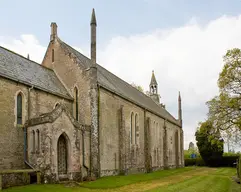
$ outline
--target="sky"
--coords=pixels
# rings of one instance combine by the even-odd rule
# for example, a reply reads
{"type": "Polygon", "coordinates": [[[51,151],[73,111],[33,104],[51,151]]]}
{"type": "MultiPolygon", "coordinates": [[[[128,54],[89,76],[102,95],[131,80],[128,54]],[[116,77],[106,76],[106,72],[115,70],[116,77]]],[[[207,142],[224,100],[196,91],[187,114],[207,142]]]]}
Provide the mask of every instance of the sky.
{"type": "Polygon", "coordinates": [[[97,62],[104,67],[129,83],[134,83],[143,87],[148,92],[152,69],[154,70],[162,103],[166,104],[166,109],[177,119],[178,104],[178,90],[182,96],[184,140],[186,149],[190,141],[195,142],[195,132],[199,122],[205,120],[208,110],[205,103],[213,97],[218,94],[217,80],[223,66],[223,56],[229,48],[241,48],[241,0],[204,0],[200,1],[190,0],[124,0],[120,1],[114,0],[50,0],[33,1],[29,0],[0,0],[0,45],[25,56],[30,53],[30,59],[41,63],[50,39],[50,22],[56,22],[58,26],[58,35],[61,39],[89,57],[90,47],[90,19],[92,8],[95,8],[97,23],[97,62]]]}

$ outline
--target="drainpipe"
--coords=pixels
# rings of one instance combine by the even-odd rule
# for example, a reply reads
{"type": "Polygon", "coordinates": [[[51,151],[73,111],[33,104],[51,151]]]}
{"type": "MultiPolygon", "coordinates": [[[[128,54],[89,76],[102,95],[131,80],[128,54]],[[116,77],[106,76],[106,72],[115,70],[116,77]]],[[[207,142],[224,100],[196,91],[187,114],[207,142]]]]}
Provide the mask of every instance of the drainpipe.
{"type": "Polygon", "coordinates": [[[87,169],[87,172],[89,176],[89,168],[86,166],[85,161],[85,150],[84,137],[84,131],[82,131],[82,142],[83,156],[83,167],[87,169]]]}
{"type": "Polygon", "coordinates": [[[30,92],[34,87],[33,85],[32,87],[28,89],[28,121],[30,118],[30,92]]]}
{"type": "Polygon", "coordinates": [[[30,167],[32,169],[34,169],[34,167],[28,162],[27,157],[27,127],[22,128],[24,129],[24,163],[30,167]]]}

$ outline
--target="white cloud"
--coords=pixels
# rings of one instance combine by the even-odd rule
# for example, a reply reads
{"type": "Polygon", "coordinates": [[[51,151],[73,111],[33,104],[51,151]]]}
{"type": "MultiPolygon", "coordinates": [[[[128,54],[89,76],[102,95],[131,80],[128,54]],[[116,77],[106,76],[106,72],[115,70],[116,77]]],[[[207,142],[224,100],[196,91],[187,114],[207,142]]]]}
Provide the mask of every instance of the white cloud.
{"type": "Polygon", "coordinates": [[[42,46],[34,35],[30,34],[26,34],[22,35],[18,38],[14,38],[6,36],[0,36],[0,45],[21,55],[25,57],[27,57],[28,53],[30,55],[30,59],[35,61],[39,63],[41,63],[43,59],[46,49],[46,47],[42,46]]]}
{"type": "Polygon", "coordinates": [[[200,26],[195,18],[191,19],[187,24],[178,28],[166,29],[165,30],[159,29],[148,34],[141,34],[125,37],[121,36],[112,38],[105,48],[99,52],[99,62],[114,73],[130,83],[133,82],[142,86],[147,90],[149,85],[152,70],[154,70],[159,86],[159,92],[162,97],[161,101],[164,102],[171,113],[176,116],[177,112],[177,94],[179,89],[181,91],[183,103],[183,115],[185,138],[185,146],[187,149],[189,141],[195,141],[194,134],[199,121],[203,121],[206,117],[207,109],[204,103],[218,93],[217,80],[223,65],[222,58],[228,48],[241,47],[241,16],[235,17],[230,17],[224,16],[210,22],[204,26],[200,26]]]}
{"type": "MultiPolygon", "coordinates": [[[[120,36],[112,38],[106,45],[103,50],[98,50],[97,53],[99,63],[118,76],[130,83],[134,82],[142,86],[147,90],[149,85],[152,70],[154,70],[159,86],[159,92],[161,96],[161,102],[165,103],[168,110],[176,117],[177,111],[177,101],[178,91],[181,90],[183,105],[183,115],[185,139],[185,146],[187,149],[189,141],[195,141],[194,135],[198,122],[205,119],[207,110],[205,102],[217,94],[217,79],[223,65],[222,58],[228,48],[241,47],[241,15],[237,17],[231,17],[225,16],[211,21],[202,27],[194,17],[185,25],[177,28],[165,29],[157,29],[152,32],[127,36],[120,36]]],[[[41,62],[45,52],[46,48],[40,44],[34,35],[22,35],[20,38],[0,37],[0,45],[1,45],[25,56],[29,53],[31,58],[37,62],[41,62]]],[[[76,49],[81,51],[85,50],[89,50],[89,47],[82,47],[75,45],[76,49]]]]}

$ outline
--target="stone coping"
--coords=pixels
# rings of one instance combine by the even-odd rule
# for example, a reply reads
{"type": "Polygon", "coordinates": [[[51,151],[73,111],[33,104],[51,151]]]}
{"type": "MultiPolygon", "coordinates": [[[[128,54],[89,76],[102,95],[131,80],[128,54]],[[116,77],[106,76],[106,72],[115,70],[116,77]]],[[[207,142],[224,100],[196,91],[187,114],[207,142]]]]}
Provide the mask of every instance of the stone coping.
{"type": "Polygon", "coordinates": [[[4,174],[19,173],[28,173],[37,172],[41,172],[39,170],[29,169],[24,169],[20,170],[0,170],[0,174],[4,174]]]}

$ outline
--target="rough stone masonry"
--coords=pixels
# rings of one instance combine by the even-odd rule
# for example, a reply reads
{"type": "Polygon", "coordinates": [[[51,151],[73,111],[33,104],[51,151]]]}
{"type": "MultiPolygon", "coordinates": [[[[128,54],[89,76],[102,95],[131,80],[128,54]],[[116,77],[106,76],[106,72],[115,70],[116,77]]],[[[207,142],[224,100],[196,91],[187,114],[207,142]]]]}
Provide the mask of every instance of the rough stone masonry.
{"type": "Polygon", "coordinates": [[[178,115],[177,119],[166,110],[165,105],[161,102],[154,70],[151,75],[149,95],[143,93],[110,72],[96,62],[96,31],[97,25],[95,11],[93,10],[90,24],[91,30],[90,54],[91,58],[85,56],[60,39],[58,35],[58,27],[55,22],[51,23],[50,41],[42,63],[38,64],[33,61],[3,47],[0,47],[0,141],[0,170],[33,169],[40,170],[42,177],[42,182],[49,183],[58,182],[62,180],[74,180],[78,181],[90,178],[96,178],[108,175],[125,174],[140,172],[149,172],[157,170],[180,167],[184,167],[182,113],[180,92],[178,98],[178,115]]]}

